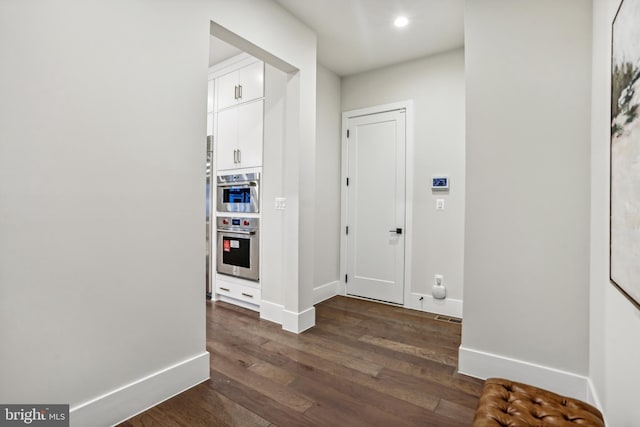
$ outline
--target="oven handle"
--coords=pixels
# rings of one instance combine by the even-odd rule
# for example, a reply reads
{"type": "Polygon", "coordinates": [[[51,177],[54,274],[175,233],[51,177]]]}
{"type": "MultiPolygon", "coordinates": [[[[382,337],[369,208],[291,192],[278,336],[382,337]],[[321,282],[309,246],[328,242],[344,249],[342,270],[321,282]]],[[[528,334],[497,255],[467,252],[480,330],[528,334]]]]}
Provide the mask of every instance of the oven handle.
{"type": "Polygon", "coordinates": [[[218,183],[217,186],[220,187],[236,187],[246,185],[253,186],[257,186],[259,182],[255,181],[237,181],[239,182],[227,183],[218,183]]]}
{"type": "Polygon", "coordinates": [[[253,235],[257,234],[256,233],[256,231],[251,231],[235,230],[221,229],[217,229],[218,232],[221,232],[231,234],[253,235]]]}

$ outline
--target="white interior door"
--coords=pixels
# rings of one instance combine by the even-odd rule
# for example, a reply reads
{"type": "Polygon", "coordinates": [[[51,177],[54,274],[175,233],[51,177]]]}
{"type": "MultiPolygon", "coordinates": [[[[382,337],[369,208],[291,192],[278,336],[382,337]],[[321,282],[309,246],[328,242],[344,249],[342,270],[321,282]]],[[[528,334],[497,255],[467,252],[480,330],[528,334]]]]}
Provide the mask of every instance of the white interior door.
{"type": "Polygon", "coordinates": [[[405,205],[405,110],[372,114],[348,119],[349,136],[347,140],[348,152],[347,222],[348,226],[347,243],[347,277],[346,290],[347,294],[402,304],[404,299],[405,205]]]}

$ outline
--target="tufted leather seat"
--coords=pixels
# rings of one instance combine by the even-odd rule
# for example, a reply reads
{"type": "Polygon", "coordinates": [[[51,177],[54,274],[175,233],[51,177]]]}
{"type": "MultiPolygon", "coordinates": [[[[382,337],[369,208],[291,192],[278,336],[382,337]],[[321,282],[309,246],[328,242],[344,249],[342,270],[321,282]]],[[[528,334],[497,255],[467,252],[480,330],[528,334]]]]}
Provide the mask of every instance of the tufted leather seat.
{"type": "Polygon", "coordinates": [[[566,427],[577,426],[604,427],[604,422],[600,411],[594,407],[578,400],[566,397],[532,386],[503,379],[492,378],[485,381],[483,393],[480,399],[472,427],[496,427],[500,426],[517,427],[543,427],[562,426],[566,427]]]}

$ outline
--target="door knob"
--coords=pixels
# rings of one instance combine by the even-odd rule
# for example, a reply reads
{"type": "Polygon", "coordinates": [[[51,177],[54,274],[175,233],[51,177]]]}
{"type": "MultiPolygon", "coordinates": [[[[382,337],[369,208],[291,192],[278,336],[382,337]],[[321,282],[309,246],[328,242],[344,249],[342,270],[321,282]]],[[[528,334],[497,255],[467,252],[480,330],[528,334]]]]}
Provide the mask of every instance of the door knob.
{"type": "Polygon", "coordinates": [[[395,233],[399,235],[401,235],[403,231],[402,228],[397,228],[393,230],[388,230],[391,232],[395,233]]]}

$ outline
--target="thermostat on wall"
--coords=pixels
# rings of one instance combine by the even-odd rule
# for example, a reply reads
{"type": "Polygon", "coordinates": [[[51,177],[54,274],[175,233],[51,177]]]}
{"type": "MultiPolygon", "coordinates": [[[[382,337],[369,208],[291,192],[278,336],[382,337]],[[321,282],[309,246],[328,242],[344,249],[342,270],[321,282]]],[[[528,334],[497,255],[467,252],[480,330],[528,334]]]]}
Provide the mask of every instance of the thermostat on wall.
{"type": "Polygon", "coordinates": [[[432,190],[448,190],[449,188],[449,180],[447,176],[435,176],[433,177],[432,178],[432,190]]]}

